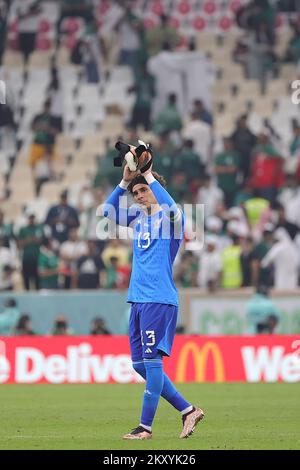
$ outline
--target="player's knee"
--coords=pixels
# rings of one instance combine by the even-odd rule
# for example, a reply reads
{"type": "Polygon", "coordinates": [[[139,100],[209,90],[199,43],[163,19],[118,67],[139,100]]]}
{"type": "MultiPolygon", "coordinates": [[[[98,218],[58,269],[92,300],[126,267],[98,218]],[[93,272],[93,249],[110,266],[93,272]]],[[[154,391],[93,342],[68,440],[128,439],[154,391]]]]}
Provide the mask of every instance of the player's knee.
{"type": "Polygon", "coordinates": [[[138,362],[140,363],[133,363],[133,368],[142,378],[146,379],[146,370],[143,362],[138,362]]]}

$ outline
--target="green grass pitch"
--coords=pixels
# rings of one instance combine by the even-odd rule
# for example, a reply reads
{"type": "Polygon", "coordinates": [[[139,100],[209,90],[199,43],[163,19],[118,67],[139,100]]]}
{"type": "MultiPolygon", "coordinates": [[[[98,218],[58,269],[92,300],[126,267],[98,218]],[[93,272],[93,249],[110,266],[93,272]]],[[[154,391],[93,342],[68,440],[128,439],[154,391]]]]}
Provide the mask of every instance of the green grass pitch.
{"type": "Polygon", "coordinates": [[[121,436],[139,424],[140,409],[144,385],[0,385],[1,416],[0,437],[0,449],[43,449],[47,450],[66,449],[103,449],[107,450],[128,449],[162,450],[209,449],[300,449],[300,384],[179,384],[178,389],[192,402],[200,405],[206,411],[206,417],[198,426],[194,435],[190,439],[182,440],[178,437],[181,430],[181,422],[179,414],[164,400],[160,402],[153,428],[153,439],[148,441],[122,441],[121,436]]]}

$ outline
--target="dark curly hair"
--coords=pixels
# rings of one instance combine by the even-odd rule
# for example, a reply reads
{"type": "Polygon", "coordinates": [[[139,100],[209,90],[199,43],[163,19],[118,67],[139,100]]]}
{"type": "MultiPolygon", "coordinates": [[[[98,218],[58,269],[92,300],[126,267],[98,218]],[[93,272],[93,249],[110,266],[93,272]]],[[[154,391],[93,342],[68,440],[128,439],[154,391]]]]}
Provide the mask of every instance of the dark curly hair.
{"type": "MultiPolygon", "coordinates": [[[[132,195],[133,191],[133,187],[138,184],[144,184],[148,185],[147,181],[146,180],[142,174],[140,174],[131,181],[128,187],[128,189],[132,195]]],[[[154,171],[152,171],[152,174],[157,181],[165,188],[167,184],[163,176],[161,175],[160,175],[154,171]]]]}

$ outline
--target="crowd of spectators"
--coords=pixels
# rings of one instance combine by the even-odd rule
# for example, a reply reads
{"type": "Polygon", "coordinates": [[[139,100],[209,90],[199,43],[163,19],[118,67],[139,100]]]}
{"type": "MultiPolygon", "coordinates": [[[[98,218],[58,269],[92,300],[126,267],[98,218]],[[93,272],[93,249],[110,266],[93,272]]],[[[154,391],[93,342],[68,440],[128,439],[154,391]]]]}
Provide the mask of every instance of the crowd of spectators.
{"type": "MultiPolygon", "coordinates": [[[[188,229],[174,269],[175,279],[179,287],[201,287],[210,291],[264,285],[281,290],[295,289],[299,286],[300,246],[299,222],[300,206],[300,123],[294,120],[291,124],[293,135],[289,148],[284,148],[268,122],[256,133],[249,127],[247,115],[241,113],[233,133],[221,139],[214,130],[214,114],[201,97],[195,98],[188,111],[189,118],[183,113],[177,94],[166,86],[162,95],[151,69],[151,61],[159,51],[173,51],[180,43],[180,36],[164,13],[155,28],[148,31],[139,17],[135,14],[130,1],[115,2],[119,19],[114,25],[114,32],[119,38],[118,64],[131,66],[135,83],[127,91],[136,95],[130,118],[126,123],[129,142],[135,144],[144,131],[152,131],[153,137],[154,169],[166,179],[170,193],[179,204],[193,204],[193,213],[187,225],[191,224],[204,203],[204,223],[205,237],[204,247],[195,245],[188,229]],[[160,108],[153,113],[153,100],[160,96],[160,108]]],[[[43,220],[37,220],[36,214],[25,208],[21,219],[15,220],[12,214],[0,213],[0,291],[14,290],[15,286],[15,272],[22,271],[24,289],[127,289],[131,268],[131,252],[130,241],[116,239],[105,242],[96,235],[96,208],[121,178],[121,172],[113,167],[114,142],[107,138],[105,154],[99,156],[97,169],[75,208],[68,202],[68,191],[63,191],[57,204],[49,208],[43,220]]],[[[47,181],[61,178],[53,171],[51,162],[55,159],[55,141],[63,126],[59,105],[59,79],[54,59],[51,65],[52,78],[44,108],[32,121],[33,140],[29,150],[29,160],[34,176],[36,195],[40,195],[41,188],[47,181]]],[[[103,72],[101,62],[113,53],[106,36],[99,39],[91,2],[63,0],[61,4],[61,12],[57,26],[58,47],[63,21],[66,16],[82,17],[86,26],[86,34],[80,48],[77,43],[71,55],[73,62],[79,61],[87,72],[87,83],[96,83],[103,72]]],[[[240,27],[258,41],[268,45],[267,54],[273,61],[272,48],[274,41],[274,8],[267,0],[263,2],[252,1],[237,17],[240,27]]],[[[22,0],[19,19],[22,24],[34,19],[41,7],[40,1],[22,0]]],[[[34,25],[19,29],[25,65],[33,49],[34,25]]],[[[295,35],[289,46],[285,60],[295,60],[299,31],[294,27],[295,35]]],[[[195,44],[191,40],[184,51],[188,54],[194,53],[195,44]]],[[[28,326],[28,319],[24,318],[20,327],[28,326]]]]}

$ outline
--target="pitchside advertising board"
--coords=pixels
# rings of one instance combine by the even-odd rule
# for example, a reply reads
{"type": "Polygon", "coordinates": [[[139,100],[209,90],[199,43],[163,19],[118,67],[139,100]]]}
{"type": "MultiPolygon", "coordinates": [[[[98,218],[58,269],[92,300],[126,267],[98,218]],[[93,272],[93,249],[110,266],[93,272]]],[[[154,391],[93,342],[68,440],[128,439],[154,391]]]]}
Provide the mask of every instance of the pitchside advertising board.
{"type": "MultiPolygon", "coordinates": [[[[132,369],[127,336],[100,337],[46,337],[0,338],[0,384],[13,383],[25,384],[44,383],[58,384],[73,383],[135,383],[143,380],[132,369]]],[[[171,358],[165,358],[165,369],[170,378],[177,383],[184,382],[287,382],[291,383],[300,381],[300,336],[216,337],[178,336],[175,340],[171,358]]]]}
{"type": "MultiPolygon", "coordinates": [[[[189,313],[186,323],[186,329],[189,334],[199,333],[200,332],[205,335],[238,335],[249,334],[249,330],[246,319],[245,297],[239,298],[228,298],[224,297],[212,298],[214,297],[207,298],[203,297],[195,297],[191,298],[188,311],[189,313]]],[[[281,318],[276,333],[281,334],[296,334],[300,333],[300,311],[299,296],[281,297],[273,297],[274,303],[280,312],[281,318]]]]}

